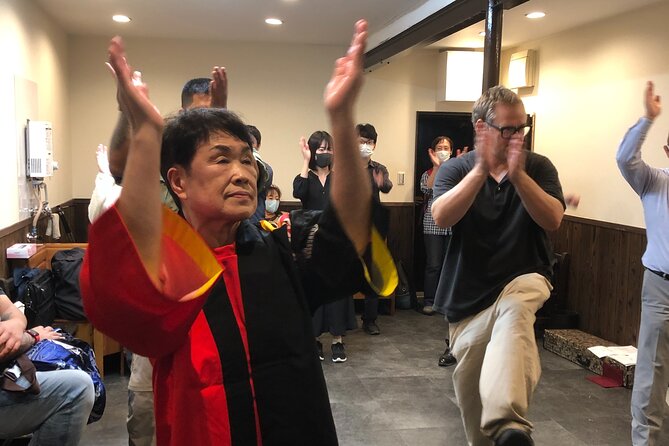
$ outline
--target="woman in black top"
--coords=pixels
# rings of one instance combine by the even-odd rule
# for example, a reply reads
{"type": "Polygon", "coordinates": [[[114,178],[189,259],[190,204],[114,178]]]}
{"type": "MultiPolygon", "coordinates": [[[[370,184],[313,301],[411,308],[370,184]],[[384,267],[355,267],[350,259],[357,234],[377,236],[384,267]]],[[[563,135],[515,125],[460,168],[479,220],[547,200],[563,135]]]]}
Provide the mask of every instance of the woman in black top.
{"type": "MultiPolygon", "coordinates": [[[[315,131],[307,142],[303,136],[300,140],[300,146],[303,158],[303,166],[300,174],[295,177],[293,184],[293,196],[301,200],[304,210],[323,210],[329,198],[330,182],[330,174],[332,170],[333,145],[331,136],[326,131],[315,131]]],[[[324,360],[322,343],[317,338],[322,334],[329,331],[332,336],[332,362],[343,362],[347,359],[342,338],[346,331],[358,327],[355,318],[353,299],[349,297],[324,305],[315,311],[312,320],[320,360],[324,360]]]]}

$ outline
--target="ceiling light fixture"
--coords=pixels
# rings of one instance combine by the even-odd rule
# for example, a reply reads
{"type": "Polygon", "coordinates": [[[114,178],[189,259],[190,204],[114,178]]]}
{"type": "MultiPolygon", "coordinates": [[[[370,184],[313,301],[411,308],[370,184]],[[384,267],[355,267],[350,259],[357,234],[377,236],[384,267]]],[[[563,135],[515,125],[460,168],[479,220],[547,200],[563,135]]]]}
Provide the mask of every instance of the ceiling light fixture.
{"type": "Polygon", "coordinates": [[[116,14],[118,15],[114,15],[112,18],[115,22],[122,23],[127,23],[131,21],[131,20],[128,16],[120,14],[116,14]]]}
{"type": "Polygon", "coordinates": [[[487,34],[486,33],[485,31],[480,31],[478,35],[483,37],[487,34]]]}
{"type": "Polygon", "coordinates": [[[545,17],[546,14],[544,12],[536,11],[537,12],[532,12],[525,15],[527,18],[532,19],[537,19],[545,17]]]}
{"type": "Polygon", "coordinates": [[[266,24],[277,26],[283,24],[283,21],[277,18],[268,18],[264,20],[266,24]]]}

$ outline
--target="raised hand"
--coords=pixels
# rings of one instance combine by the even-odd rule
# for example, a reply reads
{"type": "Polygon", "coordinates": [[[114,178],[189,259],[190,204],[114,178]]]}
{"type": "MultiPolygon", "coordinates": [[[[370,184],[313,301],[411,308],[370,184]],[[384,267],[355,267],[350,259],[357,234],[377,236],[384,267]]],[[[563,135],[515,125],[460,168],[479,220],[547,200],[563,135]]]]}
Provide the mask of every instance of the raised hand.
{"type": "Polygon", "coordinates": [[[360,20],[356,23],[354,33],[351,44],[345,56],[340,58],[336,61],[332,76],[326,87],[324,94],[324,101],[325,107],[330,114],[348,113],[352,113],[355,101],[360,90],[363,80],[363,59],[367,36],[367,22],[364,20],[360,20]]]}
{"type": "Polygon", "coordinates": [[[150,101],[147,95],[148,91],[145,84],[141,80],[141,73],[137,72],[133,72],[127,61],[122,38],[116,35],[110,42],[108,49],[108,61],[107,65],[117,81],[117,99],[121,110],[126,116],[134,132],[136,132],[140,126],[147,124],[157,129],[162,130],[164,122],[162,117],[158,110],[150,101]]]}
{"type": "Polygon", "coordinates": [[[465,148],[460,149],[456,149],[456,158],[461,156],[469,152],[469,147],[467,146],[463,147],[465,148]]]}
{"type": "Polygon", "coordinates": [[[111,176],[110,167],[109,169],[108,148],[103,144],[98,144],[96,151],[96,157],[99,174],[100,173],[111,176]]]}
{"type": "Polygon", "coordinates": [[[305,162],[309,162],[311,157],[311,152],[309,148],[305,137],[303,136],[302,136],[299,141],[299,145],[302,155],[303,159],[305,162]]]}
{"type": "Polygon", "coordinates": [[[372,173],[374,180],[375,183],[378,188],[382,187],[384,183],[384,175],[382,171],[377,168],[375,168],[372,173]]]}
{"type": "Polygon", "coordinates": [[[513,181],[517,176],[525,171],[526,152],[523,148],[523,137],[518,133],[514,134],[509,142],[507,150],[507,157],[508,175],[510,180],[513,181]]]}
{"type": "Polygon", "coordinates": [[[580,195],[575,193],[564,194],[564,200],[566,205],[575,209],[579,206],[580,200],[580,195]]]}
{"type": "Polygon", "coordinates": [[[654,85],[652,81],[648,81],[646,86],[644,98],[645,98],[645,108],[646,112],[645,116],[652,121],[661,113],[661,105],[660,96],[654,94],[654,85]]]}
{"type": "Polygon", "coordinates": [[[228,84],[227,73],[225,67],[214,66],[211,73],[212,79],[210,85],[211,107],[222,108],[227,108],[228,94],[228,84]]]}
{"type": "Polygon", "coordinates": [[[480,166],[486,174],[489,172],[489,161],[493,156],[494,144],[490,130],[486,123],[480,120],[475,125],[475,142],[476,164],[480,166]]]}
{"type": "Polygon", "coordinates": [[[439,159],[436,155],[435,151],[433,149],[429,149],[428,152],[429,157],[431,162],[434,167],[438,167],[441,163],[439,159]]]}

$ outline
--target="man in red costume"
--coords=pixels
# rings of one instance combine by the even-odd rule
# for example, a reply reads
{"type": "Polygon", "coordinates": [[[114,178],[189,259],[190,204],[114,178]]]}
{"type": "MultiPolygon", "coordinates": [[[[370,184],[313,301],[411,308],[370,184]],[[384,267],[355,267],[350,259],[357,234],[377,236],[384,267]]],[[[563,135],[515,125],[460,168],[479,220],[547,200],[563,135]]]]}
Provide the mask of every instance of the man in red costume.
{"type": "Polygon", "coordinates": [[[109,61],[117,76],[119,104],[131,123],[132,139],[124,173],[123,190],[117,203],[89,228],[89,246],[80,279],[86,312],[97,327],[137,353],[153,359],[157,441],[159,445],[336,445],[337,440],[326,388],[311,331],[311,313],[321,305],[365,288],[386,296],[395,288],[398,279],[391,259],[373,223],[383,214],[382,209],[372,203],[370,181],[360,163],[354,127],[353,109],[362,81],[362,62],[367,32],[366,22],[359,21],[347,54],[338,60],[323,97],[338,149],[334,156],[341,178],[334,172],[330,205],[322,212],[293,213],[291,242],[283,228],[267,233],[246,221],[257,207],[258,169],[247,128],[235,114],[223,109],[198,109],[185,112],[164,123],[161,115],[133,81],[120,38],[114,38],[109,45],[109,61]],[[183,218],[160,207],[160,171],[178,202],[183,218]]]}

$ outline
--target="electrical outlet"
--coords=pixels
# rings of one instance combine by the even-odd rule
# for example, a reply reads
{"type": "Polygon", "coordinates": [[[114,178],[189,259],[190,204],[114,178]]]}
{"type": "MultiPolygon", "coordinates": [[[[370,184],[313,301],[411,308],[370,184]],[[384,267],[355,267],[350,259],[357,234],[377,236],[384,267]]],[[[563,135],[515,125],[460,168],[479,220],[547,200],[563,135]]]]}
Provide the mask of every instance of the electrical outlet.
{"type": "Polygon", "coordinates": [[[398,180],[397,178],[398,185],[404,185],[405,181],[405,173],[403,172],[398,172],[398,180]]]}

